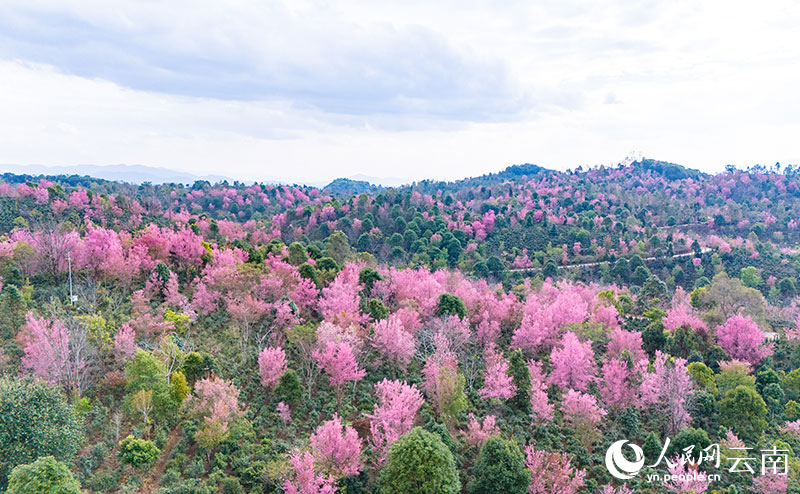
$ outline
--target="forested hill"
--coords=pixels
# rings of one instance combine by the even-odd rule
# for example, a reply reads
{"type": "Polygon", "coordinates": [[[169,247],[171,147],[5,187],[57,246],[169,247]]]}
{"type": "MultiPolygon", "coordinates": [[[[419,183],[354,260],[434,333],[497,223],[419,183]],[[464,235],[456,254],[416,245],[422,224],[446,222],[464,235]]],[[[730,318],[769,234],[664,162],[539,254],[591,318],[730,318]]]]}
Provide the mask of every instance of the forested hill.
{"type": "Polygon", "coordinates": [[[800,177],[794,167],[756,167],[710,175],[665,162],[644,160],[614,167],[557,172],[526,163],[497,173],[451,182],[423,181],[396,188],[340,179],[325,187],[230,183],[134,185],[78,176],[0,176],[0,489],[11,493],[52,492],[160,493],[425,493],[612,494],[684,492],[732,494],[798,492],[800,433],[800,177]],[[745,447],[789,451],[789,476],[734,473],[705,464],[701,470],[721,476],[714,480],[650,482],[647,475],[696,472],[697,452],[715,443],[729,460],[745,447]],[[641,447],[649,466],[662,456],[674,464],[646,467],[623,482],[606,468],[605,450],[623,438],[641,447]]]}

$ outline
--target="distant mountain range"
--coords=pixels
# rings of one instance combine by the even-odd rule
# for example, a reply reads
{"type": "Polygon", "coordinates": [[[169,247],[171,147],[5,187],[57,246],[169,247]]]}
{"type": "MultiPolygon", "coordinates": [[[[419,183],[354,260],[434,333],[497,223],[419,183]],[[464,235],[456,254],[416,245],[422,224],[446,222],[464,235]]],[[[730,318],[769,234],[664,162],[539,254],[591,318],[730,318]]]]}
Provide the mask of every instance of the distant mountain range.
{"type": "MultiPolygon", "coordinates": [[[[205,180],[213,184],[224,181],[232,183],[238,179],[219,175],[199,175],[165,168],[140,165],[65,165],[57,166],[0,164],[0,173],[11,173],[19,175],[45,176],[68,175],[87,176],[100,179],[138,184],[149,182],[155,184],[165,184],[172,183],[191,184],[199,180],[205,180]]],[[[358,174],[347,177],[337,178],[331,181],[304,178],[262,176],[254,180],[261,183],[276,184],[301,184],[317,187],[336,195],[348,195],[364,193],[373,193],[387,187],[397,187],[410,184],[414,181],[395,177],[377,177],[358,174]]],[[[700,171],[669,162],[647,159],[632,163],[634,167],[660,174],[671,180],[686,178],[696,179],[705,174],[700,171]]],[[[478,177],[473,177],[467,180],[496,179],[512,180],[519,176],[532,176],[541,173],[545,174],[562,173],[532,164],[511,165],[499,173],[491,173],[478,177]]],[[[418,183],[438,184],[437,180],[426,180],[418,183]]],[[[240,179],[241,183],[253,183],[253,179],[240,179]]]]}
{"type": "MultiPolygon", "coordinates": [[[[164,168],[140,165],[62,165],[58,166],[34,165],[0,164],[0,173],[12,173],[20,175],[43,175],[47,176],[64,175],[76,175],[137,184],[148,182],[155,184],[174,183],[191,184],[198,180],[206,180],[212,183],[227,181],[233,183],[236,179],[221,175],[196,175],[191,173],[164,168]]],[[[374,184],[385,187],[392,187],[410,183],[410,180],[394,177],[374,177],[361,174],[357,174],[346,178],[333,180],[332,185],[341,180],[347,180],[357,182],[366,182],[366,186],[362,183],[358,188],[368,188],[374,184]]],[[[329,182],[324,180],[296,179],[289,177],[259,177],[257,182],[270,183],[302,184],[320,187],[324,187],[329,182]]],[[[248,184],[254,180],[240,180],[248,184]]]]}
{"type": "Polygon", "coordinates": [[[70,175],[89,176],[101,179],[139,184],[146,182],[150,182],[154,184],[175,183],[193,183],[198,180],[206,180],[212,183],[220,182],[226,180],[232,181],[229,177],[218,175],[195,175],[190,173],[163,168],[138,165],[64,165],[60,166],[28,165],[0,164],[0,172],[9,172],[17,174],[40,175],[70,175]]]}

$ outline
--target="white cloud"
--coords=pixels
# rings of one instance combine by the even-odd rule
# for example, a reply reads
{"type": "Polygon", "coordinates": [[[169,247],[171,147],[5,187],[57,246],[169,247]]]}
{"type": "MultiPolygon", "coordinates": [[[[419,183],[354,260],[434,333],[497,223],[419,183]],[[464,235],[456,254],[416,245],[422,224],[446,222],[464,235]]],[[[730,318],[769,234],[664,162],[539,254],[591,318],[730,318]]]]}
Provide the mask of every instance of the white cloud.
{"type": "Polygon", "coordinates": [[[633,151],[707,170],[720,170],[727,164],[800,163],[796,139],[800,126],[798,21],[800,9],[794,2],[582,1],[512,1],[501,4],[479,0],[428,2],[322,1],[202,3],[92,2],[73,0],[55,3],[8,0],[0,10],[0,163],[136,163],[249,178],[277,177],[323,179],[354,174],[450,179],[494,171],[513,163],[530,162],[561,169],[617,161],[633,151]]]}

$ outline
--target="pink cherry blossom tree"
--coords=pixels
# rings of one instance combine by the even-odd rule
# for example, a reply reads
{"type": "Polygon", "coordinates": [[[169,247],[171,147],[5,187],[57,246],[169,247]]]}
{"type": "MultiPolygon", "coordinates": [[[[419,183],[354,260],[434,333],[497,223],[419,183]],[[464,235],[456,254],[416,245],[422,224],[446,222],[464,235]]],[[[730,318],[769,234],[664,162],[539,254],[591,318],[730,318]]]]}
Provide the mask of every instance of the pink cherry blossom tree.
{"type": "Polygon", "coordinates": [[[366,374],[366,371],[358,367],[352,346],[348,343],[343,341],[337,342],[329,341],[320,349],[313,351],[312,356],[323,370],[328,374],[331,386],[337,389],[337,393],[339,393],[342,385],[348,382],[361,380],[366,374]]]}
{"type": "Polygon", "coordinates": [[[377,455],[377,463],[382,464],[386,457],[389,448],[393,442],[404,434],[410,431],[413,426],[416,414],[424,401],[421,393],[415,387],[404,382],[384,380],[374,385],[379,402],[371,414],[365,414],[370,420],[371,444],[377,455]]]}
{"type": "Polygon", "coordinates": [[[623,351],[628,350],[633,356],[634,362],[647,361],[648,357],[643,348],[643,342],[641,333],[637,331],[628,331],[621,329],[614,329],[611,334],[606,353],[607,358],[621,359],[623,351]]]}
{"type": "Polygon", "coordinates": [[[315,463],[313,455],[308,452],[301,453],[296,452],[290,455],[289,462],[292,470],[289,477],[285,482],[283,488],[286,494],[334,494],[336,491],[335,480],[331,477],[316,473],[315,468],[315,463]]]}
{"type": "Polygon", "coordinates": [[[123,363],[132,357],[136,353],[137,349],[135,342],[135,331],[131,325],[126,323],[119,328],[117,333],[114,338],[114,348],[119,360],[123,363]]]}
{"type": "Polygon", "coordinates": [[[269,388],[283,376],[287,369],[286,356],[284,350],[278,347],[266,347],[261,353],[258,358],[259,371],[259,375],[261,379],[262,386],[269,388]]]}
{"type": "Polygon", "coordinates": [[[513,397],[516,393],[516,386],[512,383],[513,378],[508,375],[508,363],[502,354],[496,348],[493,344],[489,344],[485,349],[484,353],[485,369],[484,386],[477,392],[481,397],[485,399],[497,398],[506,399],[513,397]]]}
{"type": "Polygon", "coordinates": [[[562,388],[571,388],[581,391],[586,391],[589,382],[595,379],[597,368],[591,346],[591,341],[581,343],[576,335],[570,331],[564,334],[562,346],[552,350],[550,357],[553,368],[548,381],[562,388]]]}
{"type": "Polygon", "coordinates": [[[523,319],[520,327],[515,330],[512,339],[512,346],[534,354],[539,348],[547,343],[550,339],[554,337],[554,332],[551,328],[547,327],[541,319],[536,316],[527,314],[523,319]]]}
{"type": "Polygon", "coordinates": [[[607,413],[604,409],[600,408],[594,396],[569,389],[565,395],[562,402],[562,410],[564,414],[565,420],[573,429],[577,436],[588,450],[591,451],[591,446],[597,435],[597,426],[607,413]]]}
{"type": "Polygon", "coordinates": [[[632,405],[637,396],[637,389],[633,381],[635,376],[632,370],[628,367],[628,363],[620,359],[612,358],[605,362],[602,369],[602,378],[599,385],[599,392],[604,404],[608,407],[623,408],[632,405]]]}
{"type": "Polygon", "coordinates": [[[666,316],[662,319],[665,329],[672,331],[682,326],[686,326],[696,330],[707,330],[707,325],[695,313],[693,308],[686,302],[678,305],[666,311],[666,316]]]}
{"type": "Polygon", "coordinates": [[[789,476],[785,475],[778,475],[768,470],[765,474],[760,475],[753,480],[753,491],[757,494],[786,494],[788,490],[788,486],[789,476]]]}
{"type": "Polygon", "coordinates": [[[553,420],[555,406],[548,400],[546,378],[543,372],[541,362],[530,360],[528,366],[531,378],[531,396],[530,400],[532,412],[531,417],[535,424],[545,423],[553,420]]]}
{"type": "Polygon", "coordinates": [[[746,361],[757,366],[763,358],[772,354],[772,344],[766,342],[766,335],[750,317],[739,315],[734,315],[728,319],[724,325],[718,326],[716,331],[718,344],[734,359],[746,361]]]}
{"type": "Polygon", "coordinates": [[[195,439],[210,453],[223,440],[227,433],[229,425],[244,413],[238,405],[239,390],[232,384],[216,376],[212,376],[195,382],[194,390],[195,394],[187,398],[185,402],[186,406],[195,417],[202,419],[203,423],[201,427],[195,434],[195,439]]]}
{"type": "Polygon", "coordinates": [[[413,335],[404,329],[401,319],[393,314],[388,318],[376,322],[373,327],[374,333],[370,341],[371,345],[378,350],[381,355],[398,366],[404,371],[416,351],[414,339],[413,335]]]}
{"type": "MultiPolygon", "coordinates": [[[[671,475],[677,476],[678,480],[674,480],[664,485],[671,492],[690,494],[704,494],[708,489],[710,481],[701,477],[695,478],[695,476],[698,472],[697,466],[686,465],[676,457],[673,462],[673,466],[669,467],[669,471],[671,475]]],[[[704,475],[700,472],[700,476],[704,475]]]]}
{"type": "Polygon", "coordinates": [[[327,421],[320,425],[310,437],[310,443],[313,455],[322,472],[336,479],[346,476],[359,474],[362,468],[361,457],[361,442],[355,429],[348,425],[343,426],[338,415],[334,414],[331,420],[327,421]]]}
{"type": "MultiPolygon", "coordinates": [[[[442,415],[462,391],[459,387],[458,360],[456,354],[451,351],[449,340],[441,333],[436,333],[434,337],[434,344],[436,349],[432,355],[428,358],[422,371],[424,378],[424,391],[433,404],[438,414],[442,415]]],[[[446,422],[454,417],[446,418],[446,422]]]]}
{"type": "Polygon", "coordinates": [[[26,314],[26,323],[22,333],[24,342],[24,355],[21,360],[22,367],[31,371],[34,375],[51,383],[62,383],[66,377],[69,358],[69,337],[66,327],[59,321],[49,321],[43,318],[36,318],[31,311],[26,314]]]}
{"type": "Polygon", "coordinates": [[[30,311],[26,315],[26,323],[20,332],[19,337],[23,345],[23,355],[21,361],[21,368],[29,370],[36,376],[54,384],[60,384],[71,390],[81,394],[87,385],[90,377],[90,358],[95,354],[88,340],[85,328],[71,321],[66,322],[56,319],[51,321],[44,318],[37,318],[30,311]]]}
{"type": "Polygon", "coordinates": [[[567,453],[557,453],[537,450],[532,446],[527,446],[525,450],[526,454],[526,466],[531,472],[532,481],[529,487],[529,494],[577,494],[580,488],[584,486],[584,479],[586,474],[584,470],[578,470],[571,466],[571,461],[567,453]]]}
{"type": "Polygon", "coordinates": [[[361,286],[358,282],[359,271],[358,266],[348,263],[338,274],[334,280],[322,290],[322,295],[319,301],[319,309],[325,320],[344,326],[353,324],[358,325],[366,321],[368,317],[360,311],[359,307],[361,286]]]}
{"type": "Polygon", "coordinates": [[[276,409],[278,415],[286,426],[291,423],[291,412],[290,407],[281,401],[277,404],[276,409]]]}
{"type": "Polygon", "coordinates": [[[470,412],[468,419],[467,430],[463,434],[468,445],[480,445],[488,438],[499,433],[499,429],[496,425],[496,417],[493,415],[487,415],[484,419],[482,423],[472,414],[470,412]]]}
{"type": "Polygon", "coordinates": [[[678,358],[669,364],[667,355],[657,351],[654,363],[654,371],[646,373],[640,386],[641,398],[638,404],[641,408],[652,407],[666,418],[666,433],[675,434],[691,422],[691,418],[686,408],[686,402],[693,392],[693,385],[687,369],[685,360],[678,358]]]}

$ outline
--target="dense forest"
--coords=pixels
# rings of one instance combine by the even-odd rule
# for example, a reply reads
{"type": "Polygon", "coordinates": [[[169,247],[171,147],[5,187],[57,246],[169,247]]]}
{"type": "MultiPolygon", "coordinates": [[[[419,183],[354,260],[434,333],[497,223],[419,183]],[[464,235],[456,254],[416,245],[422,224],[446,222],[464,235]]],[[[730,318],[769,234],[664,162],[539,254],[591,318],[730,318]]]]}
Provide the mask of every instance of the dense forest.
{"type": "Polygon", "coordinates": [[[244,183],[135,185],[76,176],[0,175],[0,489],[12,494],[89,492],[181,494],[482,493],[579,494],[681,493],[760,494],[800,493],[800,309],[800,169],[777,165],[709,174],[660,161],[642,160],[617,166],[558,172],[531,165],[515,165],[499,173],[452,182],[424,181],[392,189],[341,179],[324,188],[244,183]],[[609,472],[606,451],[624,439],[626,464],[644,457],[644,465],[621,478],[609,472]]]}

